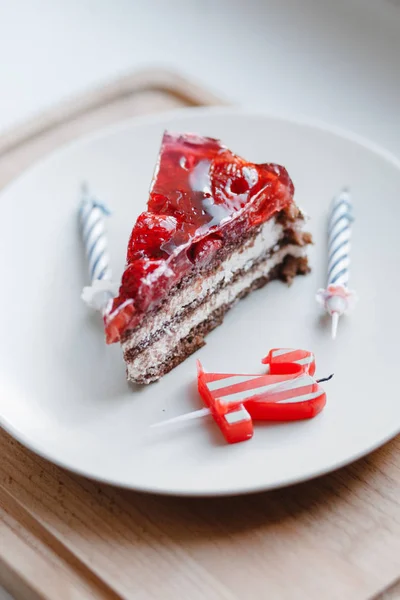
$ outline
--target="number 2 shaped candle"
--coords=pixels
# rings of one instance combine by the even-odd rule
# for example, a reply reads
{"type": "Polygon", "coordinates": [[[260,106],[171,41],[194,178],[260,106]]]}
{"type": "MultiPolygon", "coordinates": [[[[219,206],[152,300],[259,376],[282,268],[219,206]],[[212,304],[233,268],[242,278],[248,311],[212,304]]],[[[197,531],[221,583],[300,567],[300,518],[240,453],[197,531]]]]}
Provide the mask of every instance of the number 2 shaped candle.
{"type": "Polygon", "coordinates": [[[315,372],[315,359],[313,353],[303,350],[281,349],[272,349],[262,362],[267,365],[267,373],[263,375],[222,373],[207,373],[198,360],[198,390],[207,408],[158,424],[161,425],[176,422],[211,414],[228,443],[234,443],[250,439],[253,435],[253,420],[272,421],[289,421],[312,418],[322,410],[326,402],[325,393],[313,376],[315,372]]]}

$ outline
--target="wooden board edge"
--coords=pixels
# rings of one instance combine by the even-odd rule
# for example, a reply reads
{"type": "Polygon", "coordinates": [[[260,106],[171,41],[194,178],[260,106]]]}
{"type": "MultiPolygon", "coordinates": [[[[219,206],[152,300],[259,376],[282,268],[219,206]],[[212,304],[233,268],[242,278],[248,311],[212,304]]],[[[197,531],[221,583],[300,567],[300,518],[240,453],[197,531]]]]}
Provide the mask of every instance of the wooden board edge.
{"type": "Polygon", "coordinates": [[[17,600],[68,600],[91,597],[101,600],[121,600],[120,596],[108,585],[105,580],[97,575],[45,527],[11,494],[0,484],[0,584],[17,600]]]}
{"type": "Polygon", "coordinates": [[[0,157],[65,124],[104,106],[120,101],[138,92],[148,90],[159,90],[179,98],[188,106],[206,106],[229,105],[228,101],[220,98],[210,91],[172,71],[157,69],[148,69],[120,77],[106,84],[101,85],[86,92],[79,96],[66,101],[23,124],[5,132],[0,138],[0,157]]]}

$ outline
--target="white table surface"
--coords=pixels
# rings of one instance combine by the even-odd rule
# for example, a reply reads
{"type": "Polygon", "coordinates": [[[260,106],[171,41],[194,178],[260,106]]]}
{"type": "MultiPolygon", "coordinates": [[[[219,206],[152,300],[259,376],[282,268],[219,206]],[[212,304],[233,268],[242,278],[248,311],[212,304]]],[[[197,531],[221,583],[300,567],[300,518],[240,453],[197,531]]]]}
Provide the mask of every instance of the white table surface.
{"type": "MultiPolygon", "coordinates": [[[[310,117],[347,128],[373,140],[400,156],[400,0],[79,0],[0,0],[0,133],[67,97],[123,73],[147,66],[167,66],[194,78],[235,102],[283,115],[310,117]]],[[[0,600],[8,597],[0,588],[0,600]]]]}
{"type": "Polygon", "coordinates": [[[270,112],[288,115],[306,115],[352,129],[400,154],[400,122],[399,109],[400,87],[400,0],[12,0],[0,0],[0,132],[64,98],[119,74],[148,65],[167,65],[195,78],[238,103],[261,107],[270,112]]]}

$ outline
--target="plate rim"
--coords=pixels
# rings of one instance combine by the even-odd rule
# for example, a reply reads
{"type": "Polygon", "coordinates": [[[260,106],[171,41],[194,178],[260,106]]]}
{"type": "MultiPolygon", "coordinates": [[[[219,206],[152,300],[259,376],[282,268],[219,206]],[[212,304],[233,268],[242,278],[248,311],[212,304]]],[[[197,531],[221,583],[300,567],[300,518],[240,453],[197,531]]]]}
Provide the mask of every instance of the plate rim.
{"type": "Polygon", "coordinates": [[[96,476],[78,467],[72,467],[60,460],[52,458],[47,452],[30,443],[29,438],[22,435],[11,425],[5,425],[1,423],[1,427],[14,439],[36,455],[59,467],[64,469],[71,473],[84,477],[94,482],[141,493],[172,497],[200,498],[229,497],[253,494],[288,488],[335,472],[367,456],[385,445],[400,434],[400,425],[393,431],[366,449],[356,453],[338,462],[326,466],[322,469],[303,474],[288,481],[282,482],[277,481],[272,484],[251,485],[241,489],[231,488],[226,490],[208,491],[198,491],[185,488],[167,489],[149,485],[135,485],[114,481],[106,477],[96,476]]]}
{"type": "MultiPolygon", "coordinates": [[[[234,114],[272,120],[318,130],[353,143],[379,156],[400,171],[400,159],[386,148],[351,130],[313,118],[288,116],[257,109],[233,106],[224,107],[186,107],[149,115],[132,117],[90,133],[80,136],[56,149],[37,160],[9,182],[0,192],[0,202],[22,182],[38,169],[54,159],[59,158],[77,148],[94,143],[98,140],[128,129],[160,123],[175,118],[183,118],[189,115],[200,116],[234,114]]],[[[323,468],[309,472],[305,472],[289,481],[276,481],[271,484],[261,483],[240,488],[212,491],[202,491],[178,488],[169,490],[152,485],[136,485],[115,481],[107,477],[95,476],[85,470],[54,458],[51,454],[33,442],[0,414],[0,426],[12,437],[35,454],[62,468],[96,482],[143,493],[149,493],[166,496],[183,497],[223,497],[249,494],[288,487],[331,473],[356,461],[384,445],[400,433],[400,423],[392,431],[368,447],[338,462],[334,461],[323,468]]]]}

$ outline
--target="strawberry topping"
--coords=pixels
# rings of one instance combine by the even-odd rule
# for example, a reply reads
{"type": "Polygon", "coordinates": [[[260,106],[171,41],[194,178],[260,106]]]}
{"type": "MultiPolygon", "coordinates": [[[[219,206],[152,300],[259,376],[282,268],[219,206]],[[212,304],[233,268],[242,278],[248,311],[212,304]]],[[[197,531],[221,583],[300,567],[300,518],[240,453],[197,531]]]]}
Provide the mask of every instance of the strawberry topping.
{"type": "Polygon", "coordinates": [[[166,296],[171,288],[192,271],[207,266],[226,241],[231,241],[247,230],[260,224],[292,202],[294,188],[285,168],[274,164],[252,164],[235,155],[217,140],[192,134],[177,135],[166,132],[163,138],[155,176],[152,183],[147,210],[140,215],[132,231],[127,250],[127,265],[123,275],[119,294],[110,307],[109,313],[105,318],[107,341],[116,342],[124,332],[138,325],[146,312],[158,306],[166,296]],[[118,312],[124,310],[123,314],[118,319],[118,312]],[[108,321],[112,327],[112,331],[108,331],[108,321]]]}

